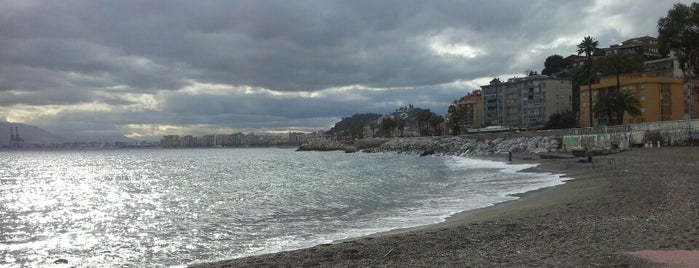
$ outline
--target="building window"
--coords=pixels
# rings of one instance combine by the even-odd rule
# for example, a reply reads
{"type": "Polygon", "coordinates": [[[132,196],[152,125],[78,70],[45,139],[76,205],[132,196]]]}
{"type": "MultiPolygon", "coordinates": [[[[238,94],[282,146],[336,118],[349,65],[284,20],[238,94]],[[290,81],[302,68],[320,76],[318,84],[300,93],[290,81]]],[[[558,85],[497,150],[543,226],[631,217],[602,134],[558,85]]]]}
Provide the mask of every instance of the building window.
{"type": "Polygon", "coordinates": [[[641,101],[645,101],[645,96],[639,96],[639,100],[641,101]]]}
{"type": "Polygon", "coordinates": [[[641,107],[643,108],[640,109],[641,113],[645,113],[645,108],[641,107]]]}

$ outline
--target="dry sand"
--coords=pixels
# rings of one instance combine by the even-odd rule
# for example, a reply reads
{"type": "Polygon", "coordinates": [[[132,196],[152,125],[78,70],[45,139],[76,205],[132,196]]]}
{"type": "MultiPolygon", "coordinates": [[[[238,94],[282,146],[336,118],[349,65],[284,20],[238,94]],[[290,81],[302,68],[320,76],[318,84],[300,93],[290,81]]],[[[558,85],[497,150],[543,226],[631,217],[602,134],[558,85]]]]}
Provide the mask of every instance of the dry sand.
{"type": "Polygon", "coordinates": [[[628,253],[644,250],[699,250],[699,147],[665,147],[648,149],[637,149],[613,155],[596,157],[593,164],[576,163],[574,159],[544,159],[523,160],[524,156],[515,156],[515,162],[536,162],[541,164],[534,170],[564,174],[572,179],[565,184],[527,193],[517,200],[478,210],[459,214],[442,223],[419,228],[361,238],[304,249],[191,266],[196,267],[591,267],[663,267],[658,264],[636,257],[628,253]]]}

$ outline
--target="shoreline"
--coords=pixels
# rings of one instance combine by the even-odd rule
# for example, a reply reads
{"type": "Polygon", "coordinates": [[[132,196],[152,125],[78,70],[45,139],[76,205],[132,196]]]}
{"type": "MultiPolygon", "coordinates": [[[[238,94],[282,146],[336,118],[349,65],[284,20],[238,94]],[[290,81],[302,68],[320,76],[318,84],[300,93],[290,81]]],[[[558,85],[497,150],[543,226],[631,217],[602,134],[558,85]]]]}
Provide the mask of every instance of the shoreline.
{"type": "Polygon", "coordinates": [[[412,227],[400,228],[356,237],[352,237],[331,242],[333,244],[370,237],[376,237],[399,234],[418,230],[437,229],[467,223],[485,220],[489,218],[500,216],[495,214],[506,213],[518,208],[521,204],[511,204],[509,203],[528,202],[530,198],[535,200],[541,194],[545,195],[547,190],[564,185],[576,179],[565,174],[548,170],[540,169],[541,162],[537,155],[528,153],[512,154],[512,162],[505,161],[504,158],[491,156],[487,157],[475,156],[469,158],[513,164],[536,164],[536,166],[517,171],[519,173],[543,173],[555,175],[559,175],[562,183],[555,185],[518,193],[509,194],[518,199],[502,201],[483,207],[457,212],[445,218],[441,221],[412,227]]]}
{"type": "Polygon", "coordinates": [[[330,267],[371,266],[390,267],[419,266],[602,266],[657,267],[651,263],[624,253],[645,249],[699,249],[699,225],[698,206],[693,200],[699,200],[699,188],[694,174],[699,170],[699,149],[695,147],[666,147],[654,149],[636,149],[614,155],[596,157],[593,164],[576,163],[574,159],[533,159],[530,155],[525,159],[515,156],[515,163],[540,163],[526,172],[560,173],[562,178],[572,178],[559,185],[518,194],[518,199],[456,214],[439,223],[380,233],[302,249],[201,264],[192,264],[191,267],[240,267],[313,266],[330,267]]]}

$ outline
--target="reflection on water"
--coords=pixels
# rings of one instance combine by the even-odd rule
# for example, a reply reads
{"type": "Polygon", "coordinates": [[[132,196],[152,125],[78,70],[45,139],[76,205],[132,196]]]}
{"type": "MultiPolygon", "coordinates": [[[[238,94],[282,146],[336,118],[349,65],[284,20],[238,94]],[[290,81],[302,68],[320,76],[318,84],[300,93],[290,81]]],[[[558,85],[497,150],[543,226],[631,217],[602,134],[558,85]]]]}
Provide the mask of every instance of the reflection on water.
{"type": "Polygon", "coordinates": [[[58,259],[67,259],[69,265],[79,267],[128,266],[138,267],[172,266],[297,248],[399,227],[414,226],[438,221],[451,213],[509,199],[509,193],[561,183],[558,177],[538,174],[494,173],[504,165],[480,163],[481,168],[465,165],[465,159],[372,154],[321,153],[274,149],[193,149],[185,150],[29,151],[4,151],[0,156],[0,266],[48,266],[58,259]]]}

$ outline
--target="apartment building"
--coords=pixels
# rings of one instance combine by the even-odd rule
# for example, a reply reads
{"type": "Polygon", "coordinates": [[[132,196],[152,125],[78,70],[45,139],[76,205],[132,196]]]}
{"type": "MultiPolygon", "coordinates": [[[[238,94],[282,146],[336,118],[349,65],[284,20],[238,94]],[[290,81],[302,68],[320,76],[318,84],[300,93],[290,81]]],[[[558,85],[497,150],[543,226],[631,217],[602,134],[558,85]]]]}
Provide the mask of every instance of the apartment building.
{"type": "Polygon", "coordinates": [[[656,59],[660,58],[660,57],[657,39],[655,37],[647,36],[635,38],[624,41],[620,44],[611,45],[609,48],[605,48],[605,55],[618,54],[635,54],[644,56],[645,59],[650,60],[656,59]]]}
{"type": "Polygon", "coordinates": [[[506,82],[502,82],[498,79],[494,79],[487,85],[481,86],[483,103],[483,122],[485,126],[494,126],[527,127],[542,124],[547,121],[552,114],[572,110],[572,81],[567,78],[550,77],[545,75],[535,75],[521,78],[511,78],[506,82]]]}
{"type": "Polygon", "coordinates": [[[682,77],[683,73],[679,66],[678,60],[674,57],[666,57],[668,58],[663,58],[644,62],[644,72],[652,74],[656,76],[663,77],[682,77]]]}
{"type": "MultiPolygon", "coordinates": [[[[469,129],[477,129],[483,127],[483,107],[482,90],[474,90],[468,94],[458,100],[457,105],[459,105],[464,113],[462,117],[456,118],[457,122],[456,123],[462,131],[466,131],[469,129]]],[[[451,114],[446,117],[451,119],[451,114]]]]}
{"type": "Polygon", "coordinates": [[[474,90],[463,99],[463,103],[466,107],[466,111],[464,125],[465,126],[461,126],[464,130],[469,129],[474,129],[483,127],[483,107],[482,90],[474,90]]]}
{"type": "MultiPolygon", "coordinates": [[[[638,98],[642,107],[640,116],[634,118],[627,114],[624,115],[624,124],[679,120],[683,119],[685,112],[685,94],[684,85],[682,79],[678,77],[665,77],[657,76],[651,73],[643,73],[639,74],[628,74],[620,76],[619,88],[622,90],[628,90],[634,93],[638,98]]],[[[606,76],[600,78],[600,82],[592,85],[592,106],[588,99],[589,94],[588,85],[580,86],[580,95],[581,99],[580,108],[580,124],[583,126],[590,126],[590,109],[594,104],[599,96],[617,88],[616,76],[606,76]]],[[[596,126],[599,124],[598,118],[594,114],[592,119],[596,126]]]]}

